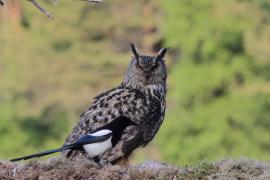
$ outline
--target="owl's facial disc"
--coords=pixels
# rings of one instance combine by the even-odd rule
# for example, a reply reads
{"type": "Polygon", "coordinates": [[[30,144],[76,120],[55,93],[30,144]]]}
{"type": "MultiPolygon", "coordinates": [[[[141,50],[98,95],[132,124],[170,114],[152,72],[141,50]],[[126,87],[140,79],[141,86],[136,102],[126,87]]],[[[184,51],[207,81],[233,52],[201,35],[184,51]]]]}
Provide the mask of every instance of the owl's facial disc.
{"type": "Polygon", "coordinates": [[[145,59],[149,60],[151,59],[152,61],[151,63],[153,67],[154,66],[156,65],[158,60],[163,60],[164,57],[167,51],[167,48],[162,48],[155,57],[145,56],[140,56],[136,46],[132,43],[131,42],[130,46],[133,53],[137,62],[136,62],[138,66],[143,66],[141,67],[145,66],[141,64],[146,64],[145,68],[146,67],[149,67],[149,63],[145,62],[147,63],[141,62],[146,60],[145,59]]]}
{"type": "Polygon", "coordinates": [[[139,69],[140,68],[143,71],[148,72],[146,71],[150,71],[150,70],[153,66],[157,65],[157,60],[156,62],[155,57],[149,56],[141,55],[139,60],[138,61],[137,65],[139,69]]]}
{"type": "Polygon", "coordinates": [[[166,69],[166,65],[163,59],[167,51],[167,49],[165,48],[161,49],[157,54],[156,56],[152,56],[142,55],[138,52],[136,47],[133,43],[130,45],[133,55],[134,55],[130,64],[124,81],[128,84],[130,84],[135,87],[139,87],[144,88],[144,86],[153,85],[162,85],[166,86],[166,80],[167,74],[166,69]]]}
{"type": "Polygon", "coordinates": [[[164,59],[163,59],[168,49],[164,48],[160,50],[156,56],[147,56],[143,55],[139,56],[139,58],[137,64],[138,68],[140,68],[146,75],[146,79],[150,79],[149,78],[154,71],[156,71],[161,64],[164,63],[164,59]]]}

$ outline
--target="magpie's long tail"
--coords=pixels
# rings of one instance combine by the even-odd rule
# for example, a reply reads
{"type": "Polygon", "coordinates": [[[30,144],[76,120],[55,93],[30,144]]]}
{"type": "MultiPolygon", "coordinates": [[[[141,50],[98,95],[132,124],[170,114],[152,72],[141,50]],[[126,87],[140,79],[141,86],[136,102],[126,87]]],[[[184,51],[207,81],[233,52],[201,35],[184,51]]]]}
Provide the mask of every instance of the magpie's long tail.
{"type": "Polygon", "coordinates": [[[59,148],[45,151],[30,155],[18,158],[12,159],[9,161],[13,162],[23,160],[25,160],[33,158],[37,157],[36,158],[47,155],[58,152],[69,149],[73,148],[74,145],[72,143],[71,145],[67,145],[59,148]]]}

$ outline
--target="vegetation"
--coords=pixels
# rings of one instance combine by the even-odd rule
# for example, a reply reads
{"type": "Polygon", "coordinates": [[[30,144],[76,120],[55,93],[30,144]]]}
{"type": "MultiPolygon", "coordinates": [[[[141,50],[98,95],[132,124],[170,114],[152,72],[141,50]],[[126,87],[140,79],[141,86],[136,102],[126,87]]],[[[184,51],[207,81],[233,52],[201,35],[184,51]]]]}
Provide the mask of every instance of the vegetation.
{"type": "Polygon", "coordinates": [[[76,3],[69,1],[62,1],[57,8],[48,3],[44,5],[54,12],[55,19],[51,20],[46,18],[27,2],[9,1],[5,8],[0,8],[0,41],[0,158],[5,159],[54,147],[60,146],[64,138],[78,120],[79,115],[89,104],[93,96],[118,84],[121,80],[126,68],[130,54],[128,44],[133,41],[146,53],[152,53],[162,46],[173,47],[167,60],[169,69],[167,111],[165,121],[153,143],[145,150],[136,152],[135,160],[147,158],[157,159],[178,164],[187,164],[199,162],[205,159],[215,159],[225,156],[245,156],[261,159],[270,159],[270,118],[270,63],[269,58],[270,16],[270,5],[267,0],[230,0],[224,1],[204,0],[200,1],[190,0],[127,1],[118,0],[108,1],[101,4],[76,3]]]}
{"type": "Polygon", "coordinates": [[[199,179],[197,180],[208,179],[269,179],[270,175],[269,169],[270,167],[270,163],[268,162],[245,159],[227,159],[211,162],[202,162],[195,166],[176,167],[168,164],[155,161],[151,161],[125,168],[117,165],[111,166],[107,166],[101,169],[94,163],[85,158],[81,158],[71,161],[57,157],[58,158],[53,158],[43,161],[32,161],[25,163],[14,163],[6,161],[0,161],[0,178],[3,179],[87,179],[91,178],[96,179],[121,179],[125,180],[134,179],[156,179],[160,180],[175,179],[199,179]]]}
{"type": "Polygon", "coordinates": [[[181,50],[181,60],[172,70],[170,74],[167,118],[159,136],[159,145],[166,144],[162,147],[161,154],[167,159],[176,163],[189,163],[204,159],[214,159],[225,156],[245,156],[262,159],[269,159],[270,141],[269,127],[270,129],[269,109],[270,105],[269,82],[270,63],[268,54],[270,46],[262,42],[270,34],[269,27],[269,9],[264,6],[260,6],[257,1],[215,1],[209,0],[199,1],[181,1],[174,0],[162,3],[167,14],[167,19],[164,27],[166,44],[181,50]],[[257,12],[256,16],[249,12],[257,12]]]}

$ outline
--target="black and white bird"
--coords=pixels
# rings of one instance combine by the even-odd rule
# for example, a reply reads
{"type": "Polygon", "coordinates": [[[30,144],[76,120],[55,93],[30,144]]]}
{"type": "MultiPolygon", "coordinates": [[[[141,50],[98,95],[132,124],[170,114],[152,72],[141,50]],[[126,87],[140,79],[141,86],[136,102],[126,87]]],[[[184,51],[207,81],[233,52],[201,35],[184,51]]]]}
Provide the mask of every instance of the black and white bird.
{"type": "Polygon", "coordinates": [[[116,145],[116,142],[118,142],[120,138],[122,133],[127,126],[132,125],[136,125],[124,117],[120,116],[110,123],[103,127],[90,134],[85,135],[80,137],[75,143],[65,145],[59,148],[45,151],[38,153],[10,160],[10,161],[14,161],[27,160],[32,158],[36,158],[54,153],[66,150],[75,150],[82,151],[86,153],[88,158],[92,158],[97,162],[99,161],[98,156],[102,154],[116,145]],[[115,131],[116,127],[118,131],[115,131]]]}
{"type": "MultiPolygon", "coordinates": [[[[140,55],[134,44],[131,44],[131,48],[133,55],[124,79],[120,85],[95,97],[89,108],[82,114],[80,120],[69,136],[65,140],[64,146],[75,142],[83,135],[95,132],[94,131],[111,128],[113,134],[117,134],[117,138],[112,137],[113,147],[99,156],[100,161],[102,164],[113,163],[126,163],[133,150],[139,147],[143,147],[149,143],[154,137],[162,124],[165,114],[166,100],[165,102],[166,92],[166,83],[167,75],[164,57],[166,53],[166,48],[161,49],[156,56],[140,55]],[[120,132],[123,122],[125,122],[126,127],[120,132]],[[118,117],[122,117],[123,121],[117,121],[118,117]]],[[[84,152],[74,149],[70,149],[63,152],[63,155],[70,159],[74,158],[79,154],[84,152]]]]}
{"type": "Polygon", "coordinates": [[[9,160],[13,162],[15,161],[26,160],[33,158],[36,158],[54,153],[69,149],[78,150],[83,150],[89,155],[87,156],[94,159],[99,155],[103,153],[112,147],[111,138],[112,140],[112,131],[104,129],[93,133],[83,136],[80,138],[74,143],[67,145],[63,146],[59,148],[46,151],[18,158],[13,159],[9,160]]]}

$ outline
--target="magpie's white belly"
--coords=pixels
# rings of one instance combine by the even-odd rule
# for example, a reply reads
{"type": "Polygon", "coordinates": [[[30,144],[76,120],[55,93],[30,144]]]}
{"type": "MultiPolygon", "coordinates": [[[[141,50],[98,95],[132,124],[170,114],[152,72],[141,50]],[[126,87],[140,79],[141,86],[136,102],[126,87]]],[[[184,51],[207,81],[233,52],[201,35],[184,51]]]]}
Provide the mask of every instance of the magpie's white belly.
{"type": "Polygon", "coordinates": [[[111,148],[112,148],[111,139],[112,138],[110,138],[105,141],[97,143],[87,144],[88,145],[83,145],[84,150],[86,151],[89,156],[90,157],[92,158],[99,155],[103,154],[103,153],[111,148]]]}

